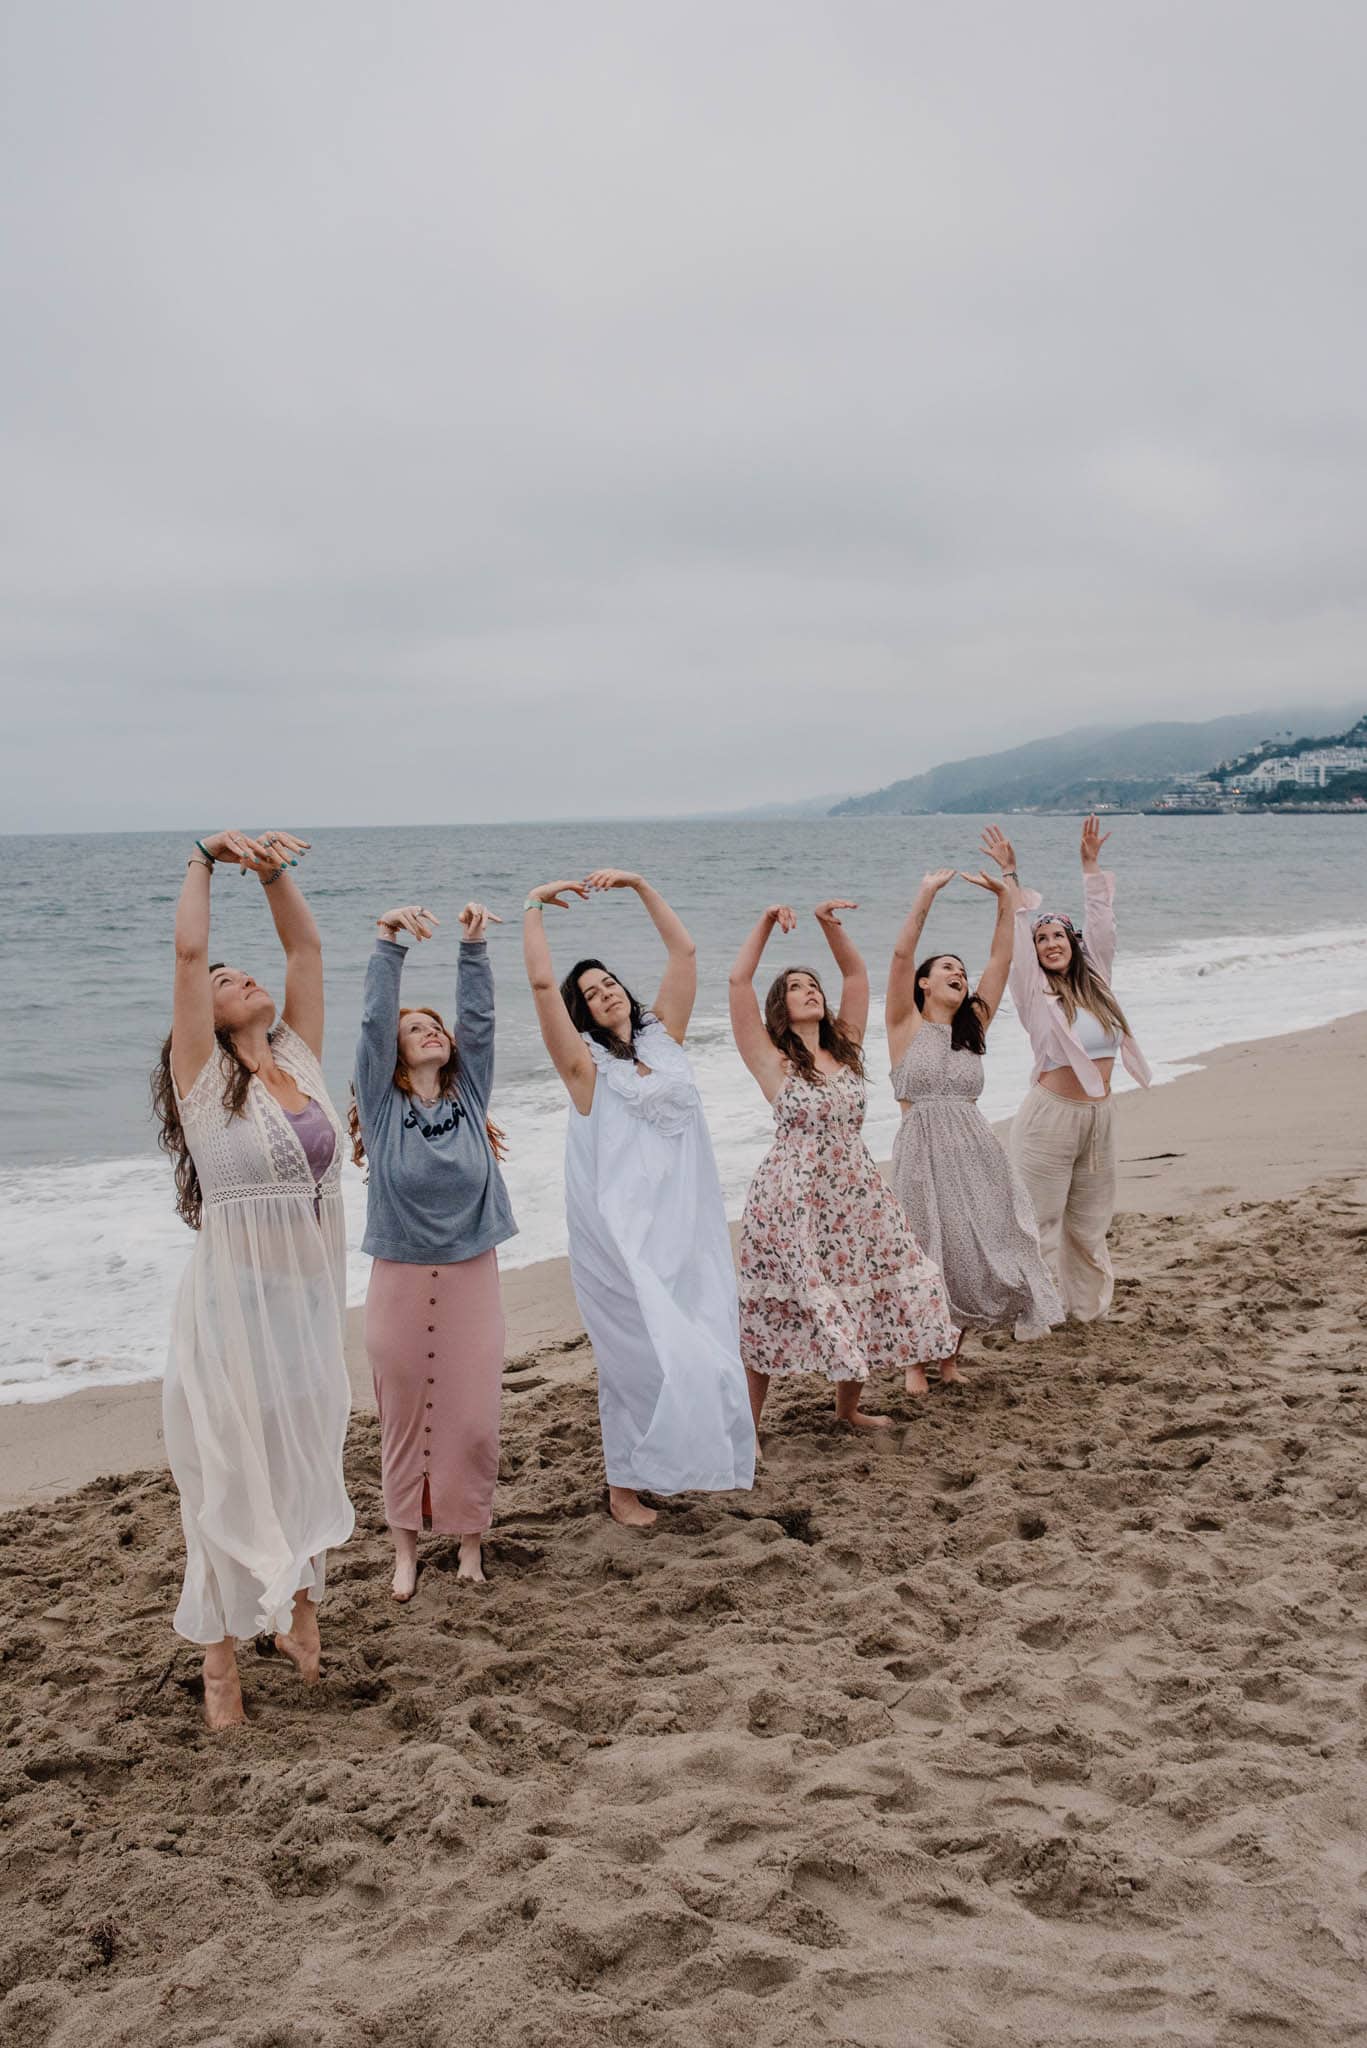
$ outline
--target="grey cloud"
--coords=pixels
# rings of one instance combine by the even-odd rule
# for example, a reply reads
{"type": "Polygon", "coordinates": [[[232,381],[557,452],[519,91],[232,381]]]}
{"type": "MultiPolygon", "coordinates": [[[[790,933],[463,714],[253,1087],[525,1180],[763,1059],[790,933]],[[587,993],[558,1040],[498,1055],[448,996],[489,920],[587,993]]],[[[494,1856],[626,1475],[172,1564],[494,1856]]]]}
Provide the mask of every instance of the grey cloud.
{"type": "Polygon", "coordinates": [[[1358,355],[1367,288],[1357,249],[1367,22],[1354,6],[1257,0],[903,4],[410,5],[386,11],[352,0],[188,9],[175,0],[52,9],[29,0],[6,13],[0,219],[9,301],[0,344],[8,449],[0,640],[9,736],[0,805],[12,830],[290,811],[292,760],[312,746],[318,822],[394,815],[373,774],[375,734],[409,731],[480,773],[449,786],[453,816],[671,811],[861,786],[1094,715],[1193,715],[1361,687],[1367,432],[1358,355]]]}

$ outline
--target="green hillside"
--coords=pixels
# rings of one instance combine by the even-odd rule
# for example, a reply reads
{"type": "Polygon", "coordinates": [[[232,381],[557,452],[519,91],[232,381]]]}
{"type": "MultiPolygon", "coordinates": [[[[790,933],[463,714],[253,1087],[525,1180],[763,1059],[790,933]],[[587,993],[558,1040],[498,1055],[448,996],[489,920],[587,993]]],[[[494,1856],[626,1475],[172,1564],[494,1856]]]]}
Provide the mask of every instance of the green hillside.
{"type": "Polygon", "coordinates": [[[1074,811],[1099,804],[1124,807],[1147,803],[1174,775],[1207,772],[1216,763],[1247,752],[1276,732],[1320,729],[1344,715],[1334,707],[1308,706],[1231,715],[1200,722],[1157,722],[1125,727],[1085,726],[1006,750],[945,763],[832,807],[831,816],[991,812],[1028,808],[1074,811]]]}

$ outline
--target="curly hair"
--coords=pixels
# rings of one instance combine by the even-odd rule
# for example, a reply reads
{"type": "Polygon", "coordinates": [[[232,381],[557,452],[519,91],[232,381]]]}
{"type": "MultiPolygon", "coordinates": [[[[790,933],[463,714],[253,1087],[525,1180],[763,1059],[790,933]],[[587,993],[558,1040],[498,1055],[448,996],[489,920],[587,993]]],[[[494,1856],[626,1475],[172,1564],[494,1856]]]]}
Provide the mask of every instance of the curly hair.
{"type": "MultiPolygon", "coordinates": [[[[976,993],[970,992],[964,997],[951,1020],[951,1050],[966,1049],[979,1056],[984,1056],[986,1048],[986,1006],[976,993]]],[[[962,959],[959,955],[946,954],[929,956],[915,967],[913,993],[916,1009],[923,1012],[925,999],[921,983],[923,977],[928,976],[937,961],[946,958],[962,959]]]]}
{"type": "Polygon", "coordinates": [[[865,1071],[861,1047],[832,1014],[819,976],[807,966],[794,966],[783,970],[769,987],[764,1004],[764,1025],[770,1040],[801,1078],[816,1083],[822,1083],[822,1076],[805,1041],[793,1030],[788,1014],[787,1000],[790,978],[796,974],[808,975],[822,995],[823,1012],[819,1027],[819,1047],[862,1078],[865,1071]]]}
{"type": "MultiPolygon", "coordinates": [[[[177,1212],[191,1229],[199,1230],[202,1220],[202,1192],[197,1170],[184,1132],[171,1063],[172,1034],[168,1033],[150,1077],[151,1106],[158,1123],[158,1145],[173,1161],[177,1212]]],[[[224,1085],[221,1105],[231,1115],[242,1114],[253,1072],[243,1061],[227,1029],[215,1029],[215,1038],[224,1060],[224,1085]]]]}
{"type": "Polygon", "coordinates": [[[560,984],[560,993],[575,1029],[590,1037],[613,1057],[635,1061],[635,1041],[643,1025],[647,1012],[619,977],[613,976],[627,998],[630,1011],[630,1042],[625,1042],[610,1030],[595,1021],[579,985],[579,976],[593,969],[608,975],[612,973],[600,959],[586,957],[576,963],[560,984]]]}
{"type": "MultiPolygon", "coordinates": [[[[406,1016],[416,1014],[431,1017],[447,1035],[451,1046],[450,1056],[440,1070],[438,1077],[438,1098],[448,1098],[454,1095],[460,1067],[459,1054],[455,1036],[448,1028],[440,1013],[431,1006],[401,1006],[399,1013],[400,1022],[406,1016]]],[[[347,1113],[347,1127],[351,1142],[353,1163],[359,1167],[365,1164],[366,1156],[357,1103],[353,1086],[347,1113]]],[[[506,1133],[490,1118],[486,1117],[485,1130],[494,1158],[501,1163],[507,1158],[506,1133]]],[[[413,1093],[411,1078],[402,1057],[397,1055],[393,1084],[405,1097],[413,1093]]]]}

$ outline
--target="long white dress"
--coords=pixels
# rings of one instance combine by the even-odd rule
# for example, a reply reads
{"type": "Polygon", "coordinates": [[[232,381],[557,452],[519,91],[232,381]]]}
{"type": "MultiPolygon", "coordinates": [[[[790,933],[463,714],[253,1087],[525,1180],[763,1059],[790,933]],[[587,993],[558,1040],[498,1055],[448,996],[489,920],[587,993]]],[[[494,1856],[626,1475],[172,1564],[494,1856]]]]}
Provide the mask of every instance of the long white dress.
{"type": "Polygon", "coordinates": [[[649,1015],[636,1039],[637,1059],[651,1071],[641,1076],[633,1061],[614,1058],[585,1034],[597,1071],[592,1107],[586,1117],[570,1107],[566,1146],[566,1196],[571,1278],[596,1359],[600,1418],[608,1484],[660,1493],[750,1488],[754,1480],[755,1438],[739,1347],[737,1288],[722,1194],[703,1110],[688,1058],[659,1022],[649,1015]]]}
{"type": "Polygon", "coordinates": [[[299,1035],[281,1025],[271,1039],[276,1060],[326,1112],[334,1130],[334,1155],[319,1182],[287,1117],[260,1081],[252,1078],[240,1116],[222,1106],[228,1056],[216,1050],[178,1108],[203,1191],[203,1224],[176,1299],[163,1396],[165,1444],[179,1494],[187,1554],[183,1589],[173,1622],[178,1633],[201,1645],[287,1627],[296,1590],[323,1596],[326,1550],[347,1540],[355,1524],[341,1466],[351,1396],[344,1355],[345,1235],[340,1185],[343,1137],[316,1059],[299,1035]]]}

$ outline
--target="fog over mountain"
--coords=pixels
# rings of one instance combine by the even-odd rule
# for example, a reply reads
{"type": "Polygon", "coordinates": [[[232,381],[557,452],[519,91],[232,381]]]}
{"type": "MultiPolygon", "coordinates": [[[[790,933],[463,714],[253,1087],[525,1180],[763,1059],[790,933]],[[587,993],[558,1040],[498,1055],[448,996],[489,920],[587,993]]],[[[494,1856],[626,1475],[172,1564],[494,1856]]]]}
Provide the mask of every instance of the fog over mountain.
{"type": "Polygon", "coordinates": [[[1202,773],[1280,733],[1309,734],[1326,725],[1351,723],[1352,713],[1338,706],[1291,705],[1268,713],[1238,714],[1201,722],[1165,721],[1127,727],[1089,726],[1042,738],[1013,749],[968,757],[835,804],[830,815],[913,815],[943,812],[979,812],[1048,806],[1089,807],[1096,802],[1143,802],[1174,774],[1202,773]]]}
{"type": "Polygon", "coordinates": [[[15,0],[0,26],[0,401],[6,416],[6,545],[0,555],[1,824],[6,830],[695,813],[871,789],[942,762],[1095,723],[1128,725],[1352,698],[1364,674],[1367,426],[1360,358],[1367,270],[1354,261],[1367,152],[1361,109],[1367,14],[1333,0],[1209,0],[1187,9],[1134,0],[986,0],[962,9],[876,0],[472,5],[243,0],[233,8],[15,0]]]}

